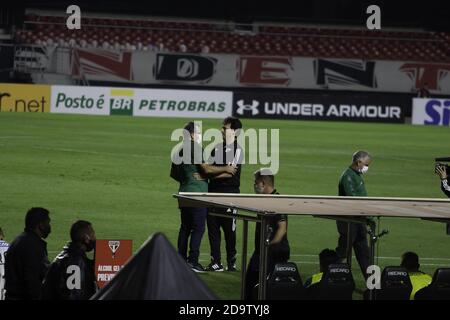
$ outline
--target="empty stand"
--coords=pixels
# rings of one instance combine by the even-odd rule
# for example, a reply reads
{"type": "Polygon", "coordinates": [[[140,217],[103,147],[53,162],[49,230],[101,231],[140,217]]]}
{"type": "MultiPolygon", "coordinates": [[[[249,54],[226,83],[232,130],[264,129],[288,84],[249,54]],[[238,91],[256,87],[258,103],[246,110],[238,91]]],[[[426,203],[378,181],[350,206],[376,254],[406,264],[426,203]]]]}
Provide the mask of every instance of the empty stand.
{"type": "Polygon", "coordinates": [[[304,56],[344,58],[426,61],[431,62],[445,62],[450,60],[450,35],[442,32],[394,31],[386,31],[349,28],[333,28],[256,25],[254,33],[235,31],[233,25],[222,23],[184,22],[154,20],[82,17],[82,30],[67,30],[65,17],[28,14],[25,18],[24,28],[16,32],[16,43],[52,45],[67,47],[101,48],[105,49],[207,53],[223,53],[292,56],[304,56]]]}

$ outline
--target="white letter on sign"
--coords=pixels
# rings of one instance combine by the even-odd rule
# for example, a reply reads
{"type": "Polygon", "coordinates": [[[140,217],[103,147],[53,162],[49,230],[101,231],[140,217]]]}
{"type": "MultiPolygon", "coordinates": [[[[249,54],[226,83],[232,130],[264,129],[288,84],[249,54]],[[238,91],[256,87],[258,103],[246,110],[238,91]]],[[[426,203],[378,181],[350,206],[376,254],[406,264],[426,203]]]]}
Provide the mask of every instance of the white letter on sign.
{"type": "Polygon", "coordinates": [[[66,282],[67,288],[70,290],[77,289],[81,289],[81,271],[79,266],[75,265],[70,265],[67,269],[66,273],[71,275],[68,278],[66,282]]]}
{"type": "Polygon", "coordinates": [[[367,7],[366,13],[371,14],[369,13],[373,14],[367,18],[366,25],[369,30],[380,29],[381,29],[381,11],[379,6],[377,5],[369,5],[371,6],[367,7]]]}
{"type": "Polygon", "coordinates": [[[367,274],[371,274],[370,275],[367,279],[366,284],[368,289],[370,290],[377,289],[381,289],[381,283],[380,285],[381,279],[381,271],[379,266],[375,265],[372,265],[367,268],[367,274]]]}
{"type": "Polygon", "coordinates": [[[77,29],[81,29],[81,10],[79,6],[75,5],[71,5],[67,8],[66,13],[71,14],[67,19],[66,21],[66,25],[69,30],[77,29]]]}

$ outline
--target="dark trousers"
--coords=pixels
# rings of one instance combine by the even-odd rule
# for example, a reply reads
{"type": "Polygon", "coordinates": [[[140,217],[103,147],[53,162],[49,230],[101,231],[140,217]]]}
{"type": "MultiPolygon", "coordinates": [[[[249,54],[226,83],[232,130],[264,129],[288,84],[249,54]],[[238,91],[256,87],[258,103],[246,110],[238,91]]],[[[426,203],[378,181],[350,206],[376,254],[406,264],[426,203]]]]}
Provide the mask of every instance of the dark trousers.
{"type": "MultiPolygon", "coordinates": [[[[234,264],[236,260],[236,219],[232,218],[214,216],[208,213],[207,217],[208,235],[210,244],[211,252],[211,258],[214,262],[221,263],[221,228],[223,229],[226,247],[227,263],[234,264]]],[[[225,213],[225,211],[221,212],[219,213],[225,213]]]]}
{"type": "Polygon", "coordinates": [[[363,274],[364,278],[367,278],[367,267],[369,266],[370,254],[367,238],[367,230],[366,225],[357,223],[350,223],[350,235],[347,235],[348,222],[337,221],[337,229],[339,233],[338,247],[336,249],[337,254],[341,259],[346,258],[347,244],[347,237],[350,236],[351,243],[355,253],[356,258],[363,274]]]}
{"type": "MultiPolygon", "coordinates": [[[[259,252],[254,252],[250,260],[246,273],[246,284],[245,300],[257,300],[257,293],[255,287],[259,282],[259,262],[260,257],[259,252]]],[[[267,261],[267,276],[270,276],[274,269],[277,263],[285,263],[289,261],[290,255],[290,248],[282,248],[279,245],[269,246],[267,261]]]]}
{"type": "Polygon", "coordinates": [[[178,253],[187,261],[191,263],[198,263],[200,248],[201,240],[203,235],[205,231],[205,222],[207,214],[207,208],[196,208],[184,207],[180,208],[181,214],[181,224],[179,232],[178,241],[178,253]],[[190,237],[189,248],[189,256],[187,256],[187,253],[189,237],[190,237]]]}

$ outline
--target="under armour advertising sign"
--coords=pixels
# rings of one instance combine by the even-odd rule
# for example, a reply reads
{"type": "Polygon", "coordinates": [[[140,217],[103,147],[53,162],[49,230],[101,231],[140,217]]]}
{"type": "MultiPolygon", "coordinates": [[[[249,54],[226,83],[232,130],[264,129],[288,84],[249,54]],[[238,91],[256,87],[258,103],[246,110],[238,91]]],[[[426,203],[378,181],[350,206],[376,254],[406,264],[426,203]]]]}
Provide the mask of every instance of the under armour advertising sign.
{"type": "Polygon", "coordinates": [[[403,123],[405,118],[406,112],[410,107],[411,99],[409,96],[401,94],[356,93],[336,92],[329,92],[317,91],[317,93],[284,93],[276,92],[272,93],[266,92],[260,94],[256,92],[235,92],[233,96],[233,115],[240,118],[254,118],[304,120],[324,120],[347,121],[370,122],[403,123]]]}
{"type": "Polygon", "coordinates": [[[216,71],[217,59],[210,57],[195,55],[169,54],[157,54],[156,61],[154,68],[154,75],[156,80],[169,81],[180,81],[184,82],[207,83],[211,80],[216,71]]]}
{"type": "Polygon", "coordinates": [[[412,124],[423,125],[434,125],[449,126],[450,120],[450,99],[440,99],[418,98],[414,98],[413,103],[412,124]]]}
{"type": "Polygon", "coordinates": [[[98,286],[101,288],[107,284],[114,276],[126,263],[132,257],[132,240],[96,240],[95,263],[95,273],[98,286]]]}

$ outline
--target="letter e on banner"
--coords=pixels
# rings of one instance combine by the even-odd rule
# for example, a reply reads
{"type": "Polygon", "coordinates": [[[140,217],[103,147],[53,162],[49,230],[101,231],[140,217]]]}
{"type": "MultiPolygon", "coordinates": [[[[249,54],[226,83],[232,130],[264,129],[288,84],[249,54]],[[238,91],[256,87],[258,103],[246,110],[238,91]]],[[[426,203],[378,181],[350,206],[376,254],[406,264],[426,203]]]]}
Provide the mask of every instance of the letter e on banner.
{"type": "Polygon", "coordinates": [[[238,72],[239,82],[243,84],[260,84],[281,85],[288,86],[290,82],[289,74],[289,70],[293,70],[292,59],[289,57],[249,57],[244,56],[239,58],[238,63],[238,72]]]}

